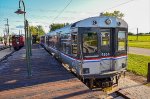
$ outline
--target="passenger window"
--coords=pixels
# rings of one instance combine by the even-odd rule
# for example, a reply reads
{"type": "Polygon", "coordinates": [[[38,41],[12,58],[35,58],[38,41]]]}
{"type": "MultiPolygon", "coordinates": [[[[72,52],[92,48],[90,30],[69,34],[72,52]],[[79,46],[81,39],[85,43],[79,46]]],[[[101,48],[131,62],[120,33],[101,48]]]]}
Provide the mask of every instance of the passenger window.
{"type": "Polygon", "coordinates": [[[75,56],[77,56],[77,33],[72,33],[72,37],[71,35],[72,39],[72,54],[75,56]]]}
{"type": "Polygon", "coordinates": [[[50,35],[48,39],[49,45],[47,46],[51,46],[52,45],[51,40],[52,39],[50,35]]]}
{"type": "Polygon", "coordinates": [[[46,40],[46,44],[49,45],[49,37],[47,35],[46,40]]]}
{"type": "Polygon", "coordinates": [[[62,48],[62,51],[67,54],[70,54],[71,52],[71,35],[68,33],[62,35],[61,43],[62,45],[61,44],[62,48]]]}

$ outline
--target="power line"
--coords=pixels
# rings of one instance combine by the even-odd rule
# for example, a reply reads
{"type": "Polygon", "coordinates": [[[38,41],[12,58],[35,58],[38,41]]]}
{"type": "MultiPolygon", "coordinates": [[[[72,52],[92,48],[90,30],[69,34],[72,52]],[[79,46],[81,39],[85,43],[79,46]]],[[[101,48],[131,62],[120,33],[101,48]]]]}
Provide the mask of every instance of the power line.
{"type": "MultiPolygon", "coordinates": [[[[43,9],[29,9],[29,8],[27,9],[33,11],[46,12],[46,13],[49,12],[58,13],[62,11],[59,10],[49,10],[45,9],[47,10],[43,9]]],[[[93,14],[95,12],[91,11],[86,12],[84,11],[79,11],[71,10],[67,10],[62,13],[65,13],[75,14],[78,13],[89,13],[93,14]]],[[[5,9],[13,10],[12,7],[6,7],[5,9]]],[[[98,11],[97,10],[97,12],[98,12],[98,11]]]]}
{"type": "Polygon", "coordinates": [[[51,23],[52,23],[64,12],[67,7],[71,4],[72,0],[70,0],[70,2],[63,8],[65,9],[61,9],[63,10],[53,19],[51,23]]]}
{"type": "Polygon", "coordinates": [[[136,1],[134,0],[129,0],[129,1],[116,5],[112,7],[106,9],[101,12],[104,12],[111,9],[124,5],[133,1],[136,1]]]}
{"type": "MultiPolygon", "coordinates": [[[[34,18],[38,19],[36,18],[41,19],[45,19],[43,18],[48,19],[52,18],[52,19],[56,17],[57,16],[41,16],[33,14],[29,14],[31,15],[27,17],[30,18],[34,18]]],[[[71,19],[75,19],[77,17],[68,17],[62,16],[59,18],[64,18],[64,19],[68,18],[71,19]]],[[[7,14],[8,17],[8,15],[12,17],[17,17],[15,15],[11,14],[7,14]]],[[[0,22],[0,24],[1,24],[1,23],[0,22]]]]}
{"type": "MultiPolygon", "coordinates": [[[[53,20],[52,23],[60,16],[71,3],[73,0],[70,0],[70,1],[62,10],[53,20]]],[[[132,1],[133,1],[135,0],[130,0],[128,1],[115,6],[109,8],[105,10],[104,11],[118,7],[128,3],[132,1]]],[[[51,23],[43,22],[39,22],[41,21],[35,22],[36,21],[32,22],[29,23],[40,23],[49,24],[51,23]]],[[[34,16],[34,19],[36,17],[40,17],[43,18],[41,17],[50,18],[48,16],[34,16]]],[[[32,15],[28,17],[33,17],[32,15]]],[[[52,18],[54,16],[49,16],[52,18]]],[[[64,18],[68,18],[70,17],[66,17],[64,18]]],[[[19,21],[15,21],[18,22],[19,22],[19,21]]],[[[46,10],[45,9],[45,11],[46,11],[46,10]]],[[[57,9],[57,11],[58,11],[58,10],[57,9]]],[[[76,13],[77,13],[77,12],[76,11],[76,13]]],[[[85,11],[85,13],[86,13],[86,12],[85,11]]],[[[21,22],[22,21],[20,21],[20,22],[21,22]]]]}
{"type": "MultiPolygon", "coordinates": [[[[71,4],[72,0],[70,0],[70,2],[64,8],[61,12],[57,10],[55,10],[56,11],[60,12],[52,21],[52,24],[65,10],[71,4]]],[[[109,8],[107,9],[102,12],[106,11],[105,11],[113,8],[116,8],[117,7],[128,3],[135,0],[131,0],[109,8]]],[[[36,16],[36,15],[34,15],[34,18],[37,17],[41,19],[41,18],[53,18],[54,16],[36,16]]],[[[38,11],[54,11],[54,10],[42,10],[42,9],[36,9],[36,10],[38,10],[38,11]]],[[[75,11],[71,11],[71,13],[79,13],[75,11]]],[[[84,12],[84,13],[89,13],[89,12],[84,12]]],[[[29,17],[33,17],[33,15],[30,16],[29,17]]],[[[65,18],[69,18],[69,17],[65,17],[65,18]]],[[[35,9],[34,9],[35,10],[35,9]]],[[[69,11],[70,12],[70,11],[69,11]]],[[[11,15],[12,16],[12,15],[11,15]]],[[[74,18],[73,19],[74,19],[74,18]]]]}

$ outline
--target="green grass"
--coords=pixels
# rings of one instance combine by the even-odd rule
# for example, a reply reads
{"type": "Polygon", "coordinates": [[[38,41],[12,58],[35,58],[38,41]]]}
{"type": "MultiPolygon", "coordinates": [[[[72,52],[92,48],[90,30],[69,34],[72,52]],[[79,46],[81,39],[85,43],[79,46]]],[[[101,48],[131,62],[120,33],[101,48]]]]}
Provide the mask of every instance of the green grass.
{"type": "Polygon", "coordinates": [[[142,48],[150,49],[150,42],[146,42],[134,41],[129,41],[128,44],[129,47],[133,47],[142,48]]]}
{"type": "Polygon", "coordinates": [[[150,61],[150,56],[146,56],[133,54],[128,54],[128,65],[127,70],[139,75],[146,76],[147,74],[148,64],[150,61]]]}
{"type": "MultiPolygon", "coordinates": [[[[150,35],[142,35],[144,36],[140,35],[142,36],[138,36],[138,41],[143,42],[150,42],[150,35]]],[[[128,37],[128,41],[137,41],[137,36],[133,35],[129,35],[128,37]]]]}
{"type": "Polygon", "coordinates": [[[150,35],[146,35],[148,36],[139,36],[137,41],[136,37],[138,36],[128,36],[128,46],[131,47],[145,48],[150,49],[150,35]]]}

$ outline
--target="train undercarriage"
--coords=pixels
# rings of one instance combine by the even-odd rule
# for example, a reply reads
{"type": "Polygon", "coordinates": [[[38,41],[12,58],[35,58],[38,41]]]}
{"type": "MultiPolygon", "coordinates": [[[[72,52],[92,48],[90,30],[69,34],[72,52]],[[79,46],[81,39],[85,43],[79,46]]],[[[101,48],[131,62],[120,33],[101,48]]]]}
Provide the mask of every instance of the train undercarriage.
{"type": "Polygon", "coordinates": [[[94,89],[98,89],[96,88],[100,89],[104,89],[109,87],[118,86],[118,83],[121,76],[122,74],[125,78],[125,74],[126,70],[124,70],[120,72],[119,72],[109,75],[105,76],[107,75],[100,76],[100,74],[98,78],[97,76],[97,78],[93,76],[94,77],[86,77],[85,75],[85,77],[78,75],[77,74],[75,69],[71,68],[70,68],[68,64],[64,64],[62,63],[63,66],[72,73],[85,84],[88,88],[93,90],[94,89]]]}
{"type": "Polygon", "coordinates": [[[118,81],[120,77],[120,74],[113,77],[101,78],[96,78],[84,79],[84,81],[83,81],[90,89],[99,88],[103,89],[104,88],[111,87],[115,85],[118,85],[118,81]]]}

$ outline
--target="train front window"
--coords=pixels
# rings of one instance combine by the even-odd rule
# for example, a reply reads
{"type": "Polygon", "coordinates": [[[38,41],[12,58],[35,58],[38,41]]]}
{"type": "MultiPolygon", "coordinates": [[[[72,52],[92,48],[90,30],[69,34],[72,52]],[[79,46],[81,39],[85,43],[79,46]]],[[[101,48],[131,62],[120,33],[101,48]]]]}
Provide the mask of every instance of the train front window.
{"type": "Polygon", "coordinates": [[[101,50],[102,56],[104,56],[109,55],[110,49],[110,29],[101,29],[101,50]]]}
{"type": "Polygon", "coordinates": [[[98,46],[97,48],[98,42],[98,37],[96,32],[90,32],[86,33],[83,33],[83,53],[85,57],[96,55],[97,55],[98,51],[98,46]]]}
{"type": "Polygon", "coordinates": [[[125,50],[126,48],[126,32],[124,31],[119,31],[118,34],[118,51],[125,50]]]}

